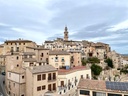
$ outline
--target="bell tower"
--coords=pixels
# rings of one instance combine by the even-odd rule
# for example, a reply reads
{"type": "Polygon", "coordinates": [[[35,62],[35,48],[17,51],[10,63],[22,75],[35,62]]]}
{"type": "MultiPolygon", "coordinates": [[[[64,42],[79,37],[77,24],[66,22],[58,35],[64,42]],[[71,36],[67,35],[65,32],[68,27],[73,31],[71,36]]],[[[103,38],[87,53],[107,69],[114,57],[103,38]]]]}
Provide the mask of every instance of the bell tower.
{"type": "Polygon", "coordinates": [[[64,40],[67,41],[68,41],[68,30],[67,26],[65,26],[64,33],[64,40]]]}

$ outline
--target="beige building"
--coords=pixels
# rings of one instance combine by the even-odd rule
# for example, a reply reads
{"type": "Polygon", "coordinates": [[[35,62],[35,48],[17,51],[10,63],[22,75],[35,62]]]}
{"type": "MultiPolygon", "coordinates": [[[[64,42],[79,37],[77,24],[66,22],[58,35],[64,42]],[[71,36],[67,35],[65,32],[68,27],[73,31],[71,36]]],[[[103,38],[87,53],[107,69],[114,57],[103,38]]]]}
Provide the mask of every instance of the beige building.
{"type": "Polygon", "coordinates": [[[63,95],[61,94],[66,94],[70,91],[72,90],[76,90],[77,87],[80,79],[91,79],[92,75],[91,77],[91,69],[89,69],[84,66],[76,66],[78,67],[74,67],[70,69],[59,69],[58,72],[58,94],[63,95]]]}
{"type": "Polygon", "coordinates": [[[107,56],[108,57],[112,59],[115,70],[116,69],[121,67],[122,59],[121,55],[115,52],[116,51],[112,51],[108,53],[107,56]]]}
{"type": "Polygon", "coordinates": [[[26,73],[26,90],[27,88],[26,92],[26,96],[44,96],[48,94],[52,94],[49,96],[56,96],[57,92],[57,78],[58,74],[57,69],[50,65],[45,65],[43,66],[37,66],[29,68],[27,68],[26,73]]]}
{"type": "Polygon", "coordinates": [[[71,67],[80,66],[82,65],[81,60],[82,56],[81,58],[81,52],[79,51],[69,51],[70,55],[71,67]]]}
{"type": "MultiPolygon", "coordinates": [[[[6,82],[6,87],[7,93],[11,96],[44,96],[44,94],[46,91],[48,95],[49,94],[48,90],[54,94],[56,93],[57,85],[57,78],[58,72],[57,74],[57,69],[53,67],[50,65],[43,64],[42,62],[37,62],[36,59],[35,54],[32,52],[15,53],[14,51],[13,55],[9,54],[6,57],[6,73],[7,73],[5,78],[6,82]],[[37,77],[41,79],[42,80],[38,80],[37,77]],[[46,75],[45,76],[45,77],[42,76],[46,75]],[[41,85],[43,86],[39,86],[40,85],[41,85]],[[41,89],[39,88],[41,87],[41,89]],[[31,89],[31,93],[30,91],[31,89]]],[[[52,95],[55,96],[57,95],[52,95]]]]}
{"type": "MultiPolygon", "coordinates": [[[[77,89],[78,87],[77,92],[78,93],[77,96],[128,96],[128,89],[126,89],[127,87],[122,90],[120,87],[121,87],[121,86],[116,85],[119,84],[115,82],[110,82],[106,81],[108,82],[100,80],[95,80],[81,79],[79,83],[77,89]],[[114,86],[112,87],[111,88],[110,90],[110,85],[111,86],[114,86]],[[112,84],[114,85],[111,85],[112,84]]],[[[120,85],[121,83],[122,87],[125,86],[124,84],[123,86],[124,83],[127,84],[128,84],[128,83],[122,82],[119,83],[120,85]]]]}
{"type": "Polygon", "coordinates": [[[4,42],[4,44],[3,55],[4,55],[11,52],[11,53],[14,52],[26,52],[26,48],[27,46],[32,47],[36,47],[36,43],[32,41],[28,40],[25,40],[20,39],[16,40],[8,40],[4,42]]]}
{"type": "Polygon", "coordinates": [[[63,67],[66,66],[70,67],[70,54],[68,52],[64,51],[50,51],[49,54],[49,64],[53,66],[58,69],[63,67]]]}
{"type": "Polygon", "coordinates": [[[7,92],[9,95],[10,96],[26,96],[26,87],[25,89],[26,81],[25,83],[26,78],[25,74],[25,70],[20,68],[15,68],[12,70],[5,73],[7,73],[6,76],[7,74],[6,79],[6,86],[7,92]]]}

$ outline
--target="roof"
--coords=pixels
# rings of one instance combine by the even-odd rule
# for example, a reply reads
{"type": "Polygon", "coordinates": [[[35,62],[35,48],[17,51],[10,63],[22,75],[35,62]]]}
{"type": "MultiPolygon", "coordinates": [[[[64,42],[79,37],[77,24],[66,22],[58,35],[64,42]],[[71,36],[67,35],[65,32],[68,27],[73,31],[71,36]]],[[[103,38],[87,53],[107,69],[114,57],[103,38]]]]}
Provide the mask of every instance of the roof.
{"type": "Polygon", "coordinates": [[[26,62],[36,62],[36,59],[34,58],[23,58],[23,61],[26,62]]]}
{"type": "Polygon", "coordinates": [[[49,55],[69,55],[69,53],[65,51],[53,50],[55,51],[49,51],[49,55]]]}
{"type": "Polygon", "coordinates": [[[23,55],[35,55],[35,53],[33,52],[23,52],[23,55]]]}
{"type": "Polygon", "coordinates": [[[33,73],[43,73],[41,72],[45,73],[46,72],[57,71],[57,69],[50,65],[44,65],[42,66],[34,66],[33,68],[29,68],[29,70],[33,73]]]}
{"type": "Polygon", "coordinates": [[[14,67],[13,69],[8,72],[10,72],[14,73],[21,74],[25,73],[25,69],[18,67],[14,67]]]}
{"type": "Polygon", "coordinates": [[[5,55],[0,55],[0,58],[5,58],[7,56],[5,55]]]}
{"type": "Polygon", "coordinates": [[[27,46],[26,48],[28,48],[38,50],[50,50],[48,48],[40,47],[31,47],[27,46]]]}
{"type": "Polygon", "coordinates": [[[6,40],[5,43],[9,43],[22,42],[33,42],[30,40],[25,40],[20,39],[16,40],[6,40]]]}
{"type": "MultiPolygon", "coordinates": [[[[78,89],[84,89],[93,90],[106,91],[119,92],[124,92],[121,90],[116,90],[108,89],[106,86],[106,81],[105,81],[101,80],[95,80],[85,79],[81,79],[78,85],[78,89]]],[[[128,92],[128,90],[123,91],[126,92],[128,92]]],[[[107,81],[108,83],[109,82],[111,81],[107,81]]]]}
{"type": "Polygon", "coordinates": [[[74,67],[70,69],[58,69],[58,75],[63,75],[71,73],[77,71],[85,70],[89,69],[84,66],[77,66],[75,67],[74,67]]]}
{"type": "Polygon", "coordinates": [[[53,43],[53,41],[45,41],[45,43],[53,43]]]}

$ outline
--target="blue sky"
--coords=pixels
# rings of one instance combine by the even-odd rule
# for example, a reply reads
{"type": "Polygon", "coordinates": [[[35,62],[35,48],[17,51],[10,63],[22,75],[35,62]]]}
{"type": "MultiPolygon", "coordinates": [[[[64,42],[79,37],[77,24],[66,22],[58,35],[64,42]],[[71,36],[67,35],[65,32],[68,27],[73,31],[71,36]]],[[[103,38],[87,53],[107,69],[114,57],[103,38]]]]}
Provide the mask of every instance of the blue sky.
{"type": "Polygon", "coordinates": [[[0,41],[1,45],[5,40],[17,39],[19,38],[28,39],[34,41],[38,44],[42,44],[45,40],[52,40],[58,37],[63,37],[63,34],[65,25],[67,25],[69,30],[69,39],[72,40],[86,40],[96,42],[103,42],[109,44],[112,48],[112,50],[116,50],[119,53],[128,53],[128,4],[128,0],[0,0],[0,41]]]}

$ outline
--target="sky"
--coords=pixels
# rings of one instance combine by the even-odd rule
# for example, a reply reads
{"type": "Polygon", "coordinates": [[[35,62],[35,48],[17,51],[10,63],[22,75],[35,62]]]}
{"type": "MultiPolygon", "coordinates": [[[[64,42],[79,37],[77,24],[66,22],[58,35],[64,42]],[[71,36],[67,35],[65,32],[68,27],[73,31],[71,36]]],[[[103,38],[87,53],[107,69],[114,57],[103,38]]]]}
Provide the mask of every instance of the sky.
{"type": "Polygon", "coordinates": [[[37,43],[38,44],[43,44],[45,40],[53,40],[59,37],[63,38],[64,27],[67,26],[68,28],[69,36],[69,40],[86,40],[94,42],[101,42],[106,43],[110,45],[112,50],[114,50],[119,53],[123,54],[127,54],[128,52],[128,0],[0,0],[0,44],[1,44],[6,40],[14,40],[19,38],[31,40],[37,43]]]}

